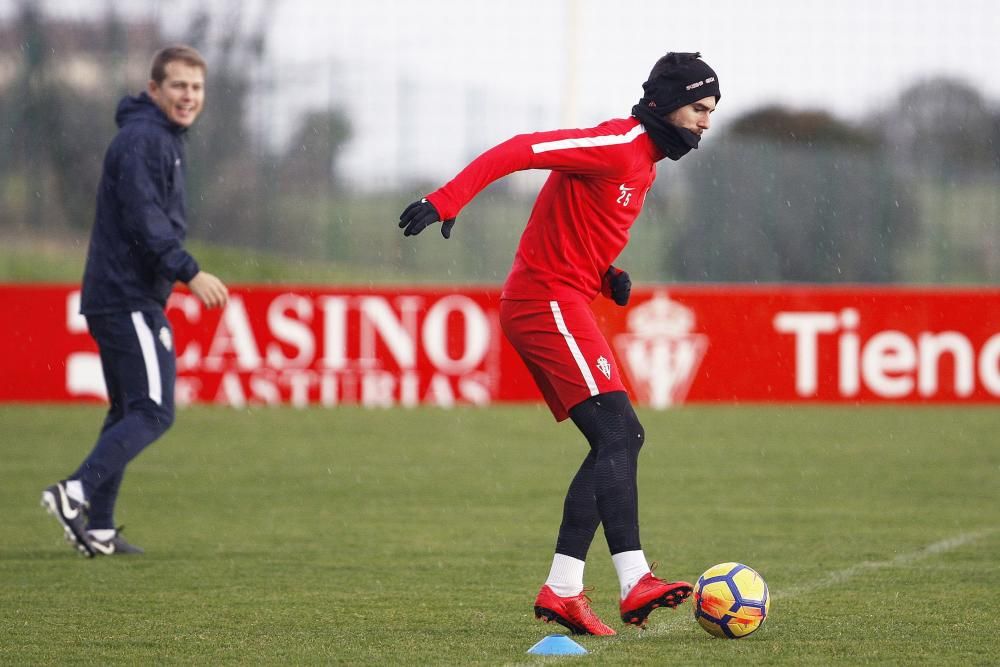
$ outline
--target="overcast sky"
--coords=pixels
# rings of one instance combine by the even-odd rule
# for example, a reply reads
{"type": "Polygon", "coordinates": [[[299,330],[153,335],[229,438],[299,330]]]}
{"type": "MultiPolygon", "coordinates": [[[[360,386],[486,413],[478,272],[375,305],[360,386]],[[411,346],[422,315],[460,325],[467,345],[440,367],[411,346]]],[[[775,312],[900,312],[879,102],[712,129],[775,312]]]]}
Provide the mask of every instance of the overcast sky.
{"type": "MultiPolygon", "coordinates": [[[[707,2],[576,0],[283,0],[275,4],[271,35],[276,60],[317,62],[328,54],[355,66],[368,66],[375,77],[399,71],[429,82],[470,82],[512,95],[534,95],[558,104],[574,89],[581,114],[591,108],[628,110],[650,65],[667,50],[699,50],[720,75],[724,104],[735,112],[775,100],[796,106],[821,106],[852,117],[880,104],[917,78],[939,74],[963,76],[992,98],[1000,98],[1000,3],[993,0],[714,0],[707,2]]],[[[186,13],[194,6],[233,6],[233,0],[39,0],[47,8],[77,15],[112,5],[130,12],[186,13]]],[[[5,16],[21,0],[0,0],[5,16]]],[[[239,2],[250,15],[261,0],[239,2]]]]}
{"type": "MultiPolygon", "coordinates": [[[[719,0],[704,2],[573,0],[283,0],[274,3],[269,23],[272,75],[289,83],[272,107],[273,115],[291,119],[296,110],[330,100],[367,119],[355,124],[363,133],[375,127],[373,116],[397,125],[401,120],[385,118],[386,109],[399,106],[399,82],[421,89],[420,104],[442,114],[472,106],[481,98],[484,117],[497,116],[496,127],[481,128],[485,145],[512,131],[504,122],[542,125],[517,128],[523,131],[570,125],[587,125],[628,113],[652,64],[666,51],[700,50],[719,75],[723,97],[715,118],[717,128],[744,111],[775,102],[798,108],[824,108],[845,119],[860,120],[869,112],[885,109],[907,85],[938,74],[961,77],[1000,105],[1000,2],[989,0],[719,0]]],[[[45,8],[76,17],[111,5],[130,14],[153,14],[166,20],[206,5],[224,9],[238,4],[251,21],[263,0],[39,0],[45,8]]],[[[361,136],[352,149],[360,156],[374,152],[361,136]]],[[[0,17],[9,16],[16,0],[0,0],[0,17]]],[[[436,142],[448,143],[452,138],[435,127],[436,142]]],[[[462,128],[464,143],[476,128],[462,128]]]]}
{"type": "Polygon", "coordinates": [[[285,57],[309,59],[325,50],[376,75],[401,71],[423,81],[463,81],[512,96],[535,95],[547,105],[567,106],[583,122],[589,117],[628,112],[652,63],[667,50],[699,50],[719,74],[723,92],[721,112],[738,112],[774,101],[798,107],[825,107],[840,115],[856,117],[894,97],[905,86],[921,78],[942,74],[962,76],[994,98],[1000,98],[1000,2],[989,0],[725,0],[682,3],[665,1],[625,2],[606,0],[507,0],[501,3],[472,0],[371,0],[361,1],[287,0],[281,3],[273,34],[285,57]]]}

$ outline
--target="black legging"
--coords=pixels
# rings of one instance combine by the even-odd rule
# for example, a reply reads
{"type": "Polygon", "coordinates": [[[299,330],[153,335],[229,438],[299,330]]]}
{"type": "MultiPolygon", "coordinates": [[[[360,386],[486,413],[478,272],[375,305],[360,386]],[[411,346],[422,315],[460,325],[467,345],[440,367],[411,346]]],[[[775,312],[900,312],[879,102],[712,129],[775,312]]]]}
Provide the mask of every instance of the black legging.
{"type": "Polygon", "coordinates": [[[571,483],[565,499],[563,516],[556,547],[557,553],[585,560],[598,525],[603,522],[606,538],[611,554],[641,549],[638,521],[638,498],[636,478],[638,455],[644,441],[644,431],[625,392],[611,392],[592,397],[569,410],[570,417],[587,439],[591,449],[571,483]]]}

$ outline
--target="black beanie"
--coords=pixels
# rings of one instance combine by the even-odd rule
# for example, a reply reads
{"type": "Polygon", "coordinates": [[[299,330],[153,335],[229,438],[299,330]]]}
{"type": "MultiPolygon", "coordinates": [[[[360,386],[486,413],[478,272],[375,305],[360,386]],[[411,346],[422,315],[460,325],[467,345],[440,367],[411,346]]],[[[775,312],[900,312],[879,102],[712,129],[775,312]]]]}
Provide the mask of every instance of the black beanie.
{"type": "Polygon", "coordinates": [[[643,84],[644,96],[639,103],[644,106],[652,106],[663,112],[669,112],[709,96],[715,96],[717,103],[721,96],[718,79],[715,73],[709,65],[700,59],[700,52],[688,53],[670,52],[658,60],[651,70],[648,80],[643,84]]]}

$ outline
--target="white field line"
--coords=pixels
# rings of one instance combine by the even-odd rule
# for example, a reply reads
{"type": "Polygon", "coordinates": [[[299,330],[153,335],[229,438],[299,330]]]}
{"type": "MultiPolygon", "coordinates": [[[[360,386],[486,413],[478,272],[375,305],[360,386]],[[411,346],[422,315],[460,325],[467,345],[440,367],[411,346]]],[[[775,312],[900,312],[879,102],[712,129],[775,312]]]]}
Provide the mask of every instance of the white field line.
{"type": "Polygon", "coordinates": [[[865,573],[880,570],[900,567],[958,549],[978,541],[993,533],[995,529],[991,528],[973,532],[960,534],[938,541],[918,550],[901,554],[891,559],[880,561],[864,561],[844,569],[832,572],[814,581],[773,592],[773,599],[787,600],[814,592],[826,588],[836,586],[865,573]]]}
{"type": "MultiPolygon", "coordinates": [[[[974,543],[996,532],[997,528],[989,528],[977,531],[959,534],[928,545],[920,549],[898,555],[890,559],[879,561],[864,561],[843,569],[831,572],[811,582],[771,592],[772,599],[788,600],[842,584],[858,576],[875,571],[900,567],[924,560],[974,543]]],[[[641,631],[618,625],[619,635],[604,640],[588,649],[590,655],[601,654],[621,641],[629,641],[666,634],[681,624],[692,621],[692,609],[690,600],[676,610],[658,610],[658,622],[654,627],[641,631]]],[[[524,660],[509,665],[527,665],[536,664],[537,658],[526,656],[524,660]]],[[[558,632],[558,626],[553,626],[553,632],[558,632]]]]}
{"type": "MultiPolygon", "coordinates": [[[[843,569],[831,572],[811,582],[793,586],[777,591],[771,591],[772,600],[784,601],[842,584],[865,573],[904,566],[955,550],[978,541],[996,532],[997,528],[989,528],[978,531],[960,534],[944,539],[912,552],[900,554],[890,559],[879,561],[864,561],[843,569]]],[[[667,633],[680,624],[692,620],[691,599],[676,610],[658,610],[659,622],[653,627],[637,633],[629,628],[619,628],[620,634],[610,642],[594,646],[589,653],[599,653],[619,639],[629,639],[633,637],[656,636],[667,633]],[[661,618],[668,614],[668,619],[664,622],[661,618]]]]}

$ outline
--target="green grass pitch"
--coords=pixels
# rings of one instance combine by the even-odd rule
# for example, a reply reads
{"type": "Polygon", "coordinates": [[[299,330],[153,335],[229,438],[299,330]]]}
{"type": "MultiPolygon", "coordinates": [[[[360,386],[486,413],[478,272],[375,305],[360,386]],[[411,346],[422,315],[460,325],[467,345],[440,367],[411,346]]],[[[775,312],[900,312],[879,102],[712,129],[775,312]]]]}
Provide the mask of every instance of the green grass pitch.
{"type": "Polygon", "coordinates": [[[690,601],[677,611],[657,610],[645,632],[623,627],[617,618],[617,584],[602,535],[592,546],[587,575],[595,610],[620,633],[613,638],[577,637],[589,656],[540,659],[525,652],[543,636],[563,629],[533,620],[532,601],[548,570],[565,488],[586,449],[572,424],[555,424],[541,406],[440,410],[185,408],[172,431],[133,463],[124,482],[117,520],[127,526],[126,537],[147,549],[146,556],[85,560],[64,544],[58,524],[37,505],[41,489],[71,471],[91,447],[103,410],[102,406],[0,406],[0,503],[6,512],[0,549],[0,664],[538,664],[559,661],[576,664],[991,664],[1000,656],[1000,414],[996,407],[688,407],[666,412],[641,411],[648,438],[640,460],[640,502],[644,549],[663,577],[692,580],[713,563],[736,560],[757,568],[772,589],[771,614],[760,632],[738,642],[711,638],[692,621],[690,601]]]}

